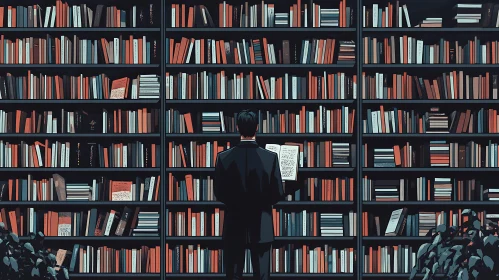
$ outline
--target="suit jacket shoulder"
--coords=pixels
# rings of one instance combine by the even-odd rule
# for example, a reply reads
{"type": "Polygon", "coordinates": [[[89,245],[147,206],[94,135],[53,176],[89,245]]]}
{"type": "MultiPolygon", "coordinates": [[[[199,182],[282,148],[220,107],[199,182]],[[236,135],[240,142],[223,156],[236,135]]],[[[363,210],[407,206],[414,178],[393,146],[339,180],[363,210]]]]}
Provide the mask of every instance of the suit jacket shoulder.
{"type": "Polygon", "coordinates": [[[233,151],[234,147],[231,147],[231,148],[218,153],[217,156],[220,160],[223,160],[233,151]]]}

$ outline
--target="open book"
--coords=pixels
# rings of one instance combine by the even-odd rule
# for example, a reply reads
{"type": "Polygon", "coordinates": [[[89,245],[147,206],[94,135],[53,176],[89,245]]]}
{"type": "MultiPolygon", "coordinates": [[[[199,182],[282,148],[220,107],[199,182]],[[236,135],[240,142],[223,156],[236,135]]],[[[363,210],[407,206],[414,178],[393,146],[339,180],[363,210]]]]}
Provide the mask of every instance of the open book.
{"type": "Polygon", "coordinates": [[[281,172],[281,176],[283,181],[295,181],[297,180],[299,153],[299,146],[295,145],[266,144],[265,149],[277,153],[281,172]]]}

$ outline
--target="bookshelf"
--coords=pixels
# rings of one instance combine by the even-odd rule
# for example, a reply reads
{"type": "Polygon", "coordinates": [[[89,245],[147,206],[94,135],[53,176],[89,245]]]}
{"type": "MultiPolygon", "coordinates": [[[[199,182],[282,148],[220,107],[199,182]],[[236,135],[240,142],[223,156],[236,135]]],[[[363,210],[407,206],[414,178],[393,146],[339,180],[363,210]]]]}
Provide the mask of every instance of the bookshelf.
{"type": "MultiPolygon", "coordinates": [[[[121,208],[125,206],[152,209],[160,214],[160,235],[156,237],[59,237],[53,236],[47,237],[47,244],[108,244],[123,246],[121,242],[161,246],[161,265],[167,258],[166,245],[203,245],[211,248],[219,246],[221,239],[216,236],[189,237],[167,235],[166,210],[176,212],[191,208],[196,211],[211,211],[224,205],[215,201],[168,201],[169,174],[181,177],[187,174],[204,178],[213,174],[214,167],[169,167],[168,142],[213,141],[237,143],[238,137],[236,132],[220,133],[166,133],[167,110],[174,109],[183,112],[199,113],[208,110],[234,112],[247,107],[269,111],[280,109],[298,110],[302,107],[336,109],[346,106],[355,110],[354,130],[349,133],[258,133],[260,143],[281,143],[288,141],[297,143],[329,141],[356,144],[355,167],[303,167],[299,169],[299,178],[354,178],[355,192],[353,201],[282,201],[275,208],[290,211],[308,210],[318,212],[357,213],[357,236],[328,237],[322,236],[276,236],[276,244],[344,245],[357,251],[353,273],[273,273],[271,278],[280,279],[331,279],[407,279],[407,273],[365,273],[362,247],[380,243],[384,246],[399,245],[417,246],[428,238],[418,236],[362,236],[363,224],[360,213],[372,211],[388,217],[392,210],[404,207],[433,211],[471,207],[492,210],[498,205],[493,201],[407,201],[387,202],[363,200],[364,190],[360,183],[363,178],[414,178],[418,176],[458,176],[488,178],[498,169],[494,167],[420,167],[396,168],[364,166],[360,147],[366,143],[374,146],[389,143],[398,144],[408,142],[427,143],[434,140],[453,142],[485,141],[498,139],[498,133],[366,133],[362,125],[367,109],[377,110],[380,106],[427,111],[434,106],[446,109],[481,109],[485,101],[489,107],[499,104],[499,100],[421,99],[362,99],[364,85],[361,81],[363,74],[370,75],[375,73],[420,75],[432,79],[445,72],[460,71],[472,75],[488,72],[497,73],[498,64],[384,64],[364,63],[364,37],[410,36],[432,40],[443,36],[448,40],[458,37],[471,39],[475,36],[495,37],[499,28],[462,27],[422,28],[405,27],[363,27],[362,7],[376,3],[383,7],[389,0],[347,0],[347,5],[354,10],[351,27],[261,27],[199,28],[171,27],[171,3],[184,3],[188,6],[203,4],[202,0],[176,1],[148,0],[158,8],[158,18],[153,27],[105,27],[91,28],[55,27],[43,28],[25,27],[17,28],[0,27],[0,33],[10,38],[52,35],[57,36],[64,35],[95,39],[102,36],[108,39],[121,35],[147,36],[158,40],[158,61],[150,64],[0,64],[0,76],[6,73],[21,76],[30,71],[47,75],[85,75],[110,74],[112,78],[133,77],[139,74],[157,74],[160,78],[160,99],[115,100],[103,99],[68,99],[44,100],[0,99],[0,110],[31,110],[39,108],[56,111],[62,108],[69,110],[98,108],[135,110],[139,108],[154,108],[160,111],[159,131],[152,133],[0,133],[0,140],[11,141],[18,139],[31,143],[40,139],[58,140],[70,142],[92,140],[96,142],[131,141],[155,142],[161,146],[159,164],[155,167],[36,168],[32,167],[0,168],[5,175],[20,178],[29,174],[42,177],[57,173],[76,181],[87,177],[108,175],[117,178],[135,174],[140,177],[161,175],[159,201],[110,202],[106,201],[76,202],[38,201],[1,201],[0,208],[31,208],[58,211],[66,209],[73,211],[94,208],[121,208]],[[199,73],[203,71],[214,73],[224,72],[261,75],[265,77],[287,74],[305,78],[310,71],[314,75],[344,73],[350,77],[355,74],[357,98],[339,99],[173,99],[165,97],[168,86],[166,75],[199,73]],[[273,38],[275,43],[285,40],[302,40],[331,38],[356,41],[354,64],[264,64],[169,64],[165,39],[174,39],[176,43],[183,37],[201,39],[231,40],[273,38]]],[[[129,279],[208,278],[223,279],[223,273],[171,273],[161,268],[160,273],[72,273],[70,278],[129,279]]],[[[432,9],[437,11],[445,9],[454,2],[446,0],[434,5],[434,1],[399,0],[408,5],[412,24],[428,16],[424,6],[436,5],[432,9]]],[[[267,2],[286,6],[296,4],[295,0],[282,1],[268,0],[267,2]]],[[[316,0],[327,8],[333,8],[339,1],[316,0]]],[[[217,5],[223,1],[207,4],[212,14],[218,15],[217,5]]],[[[98,4],[96,0],[81,0],[77,3],[98,4]]],[[[22,5],[37,4],[36,0],[25,0],[22,5]]],[[[242,4],[243,0],[232,0],[228,4],[242,4]]],[[[103,1],[105,5],[115,5],[110,1],[103,1]]]]}
{"type": "MultiPolygon", "coordinates": [[[[2,24],[0,28],[2,44],[4,39],[51,37],[52,39],[64,36],[74,43],[74,38],[94,40],[102,38],[108,39],[123,36],[126,40],[130,36],[139,37],[146,36],[148,40],[155,40],[160,44],[163,27],[161,23],[164,12],[163,1],[153,0],[145,2],[155,4],[156,12],[152,22],[145,24],[145,20],[150,20],[146,14],[142,22],[136,13],[137,28],[133,26],[129,17],[132,13],[131,4],[108,1],[69,1],[69,5],[78,5],[83,10],[83,3],[95,13],[98,3],[107,7],[114,6],[127,12],[126,23],[128,27],[107,27],[105,19],[110,19],[111,13],[106,14],[106,7],[102,14],[100,27],[73,27],[74,22],[68,24],[64,27],[7,27],[7,7],[31,7],[38,4],[42,9],[39,14],[45,15],[46,8],[63,2],[54,0],[48,1],[29,0],[25,1],[8,1],[0,3],[2,24]]],[[[96,75],[105,74],[111,81],[123,77],[135,79],[141,74],[156,74],[162,88],[161,77],[163,64],[160,60],[161,55],[161,45],[157,45],[156,61],[152,61],[148,64],[127,64],[123,61],[118,64],[104,64],[104,56],[98,58],[99,64],[36,64],[36,59],[22,64],[0,64],[0,76],[5,77],[7,72],[16,77],[26,76],[29,70],[36,78],[38,74],[46,76],[62,75],[92,77],[96,75]]],[[[162,119],[164,107],[161,95],[154,99],[95,99],[70,98],[52,99],[12,99],[3,97],[0,101],[0,110],[9,111],[15,110],[28,111],[53,111],[61,121],[60,108],[70,112],[100,110],[106,109],[112,115],[114,110],[136,111],[143,108],[159,111],[158,119],[162,119]]],[[[23,167],[1,168],[1,181],[9,179],[24,179],[28,176],[38,179],[51,177],[54,172],[64,177],[67,183],[82,183],[103,176],[117,180],[128,180],[140,177],[159,176],[164,173],[162,160],[159,156],[154,167],[120,167],[94,167],[80,168],[69,165],[71,167],[53,167],[47,168],[44,161],[44,167],[23,167]]],[[[142,201],[69,201],[35,200],[31,199],[20,201],[0,201],[0,209],[11,209],[20,208],[26,216],[29,209],[35,209],[42,214],[46,211],[78,213],[95,209],[102,211],[116,210],[120,212],[125,207],[161,213],[163,203],[161,199],[149,201],[146,199],[142,201]]],[[[84,142],[107,143],[131,143],[137,141],[147,144],[154,143],[160,145],[163,139],[161,125],[154,133],[126,133],[127,131],[112,133],[93,132],[55,133],[0,133],[0,140],[9,142],[24,141],[30,144],[36,141],[60,141],[72,143],[84,142]]],[[[88,246],[92,246],[95,254],[98,247],[125,249],[157,248],[158,263],[161,256],[161,246],[163,239],[160,234],[156,236],[108,236],[81,236],[81,231],[79,236],[54,236],[53,232],[45,240],[45,247],[73,250],[74,244],[79,244],[89,250],[88,246]]],[[[159,268],[153,273],[146,273],[145,265],[137,270],[142,272],[124,273],[104,273],[95,271],[91,273],[79,273],[78,268],[70,272],[71,279],[163,279],[163,274],[159,268]]],[[[33,19],[30,9],[29,19],[25,18],[26,22],[33,19]]],[[[27,241],[27,237],[21,235],[20,240],[27,241]]],[[[62,13],[62,6],[57,15],[57,19],[62,13]]],[[[55,26],[63,23],[58,18],[55,26]]],[[[162,187],[157,186],[160,191],[165,187],[162,183],[162,187]]],[[[66,83],[63,90],[69,91],[66,83]]],[[[154,57],[152,50],[148,57],[154,57]]],[[[37,230],[44,230],[43,225],[37,230]]],[[[59,122],[58,129],[62,128],[59,122]]]]}
{"type": "MultiPolygon", "coordinates": [[[[486,3],[487,1],[476,2],[468,1],[416,1],[400,1],[400,5],[407,4],[412,26],[428,17],[444,17],[443,27],[429,27],[423,28],[407,27],[403,18],[404,27],[373,27],[369,25],[358,30],[358,39],[361,40],[365,37],[376,38],[383,44],[383,38],[395,37],[398,57],[399,47],[398,37],[405,36],[423,40],[425,44],[437,44],[440,38],[451,41],[466,42],[476,37],[483,40],[482,44],[495,40],[499,28],[483,27],[452,27],[445,21],[454,16],[452,8],[456,3],[486,3]]],[[[402,64],[398,61],[394,64],[385,64],[381,56],[381,63],[365,63],[364,56],[367,52],[364,44],[359,44],[360,54],[357,61],[360,65],[360,72],[365,72],[366,76],[384,72],[387,81],[383,89],[391,88],[392,75],[405,73],[432,80],[452,71],[463,71],[465,75],[476,76],[490,73],[491,77],[497,72],[495,63],[479,64],[458,64],[454,62],[434,64],[402,64]]],[[[417,201],[415,196],[407,198],[402,201],[363,201],[365,188],[359,184],[357,200],[359,212],[366,212],[387,219],[394,209],[408,208],[410,215],[443,211],[447,214],[458,213],[459,209],[469,208],[493,212],[498,202],[484,199],[479,201],[445,201],[439,200],[417,201]]],[[[375,180],[405,179],[414,180],[422,176],[428,179],[439,178],[460,178],[464,180],[471,178],[487,181],[493,178],[494,167],[447,167],[427,165],[414,167],[374,167],[372,164],[359,168],[358,179],[366,177],[375,180]]],[[[360,99],[359,119],[366,120],[368,109],[379,110],[383,105],[385,112],[395,108],[406,111],[429,112],[431,107],[438,107],[447,113],[469,109],[474,112],[482,108],[490,108],[497,104],[497,99],[434,99],[430,100],[418,98],[417,93],[413,99],[360,99]]],[[[467,143],[471,141],[478,143],[494,142],[498,134],[478,131],[458,133],[453,132],[445,133],[375,133],[367,132],[361,128],[358,141],[361,145],[366,143],[375,147],[385,147],[382,145],[403,145],[407,142],[416,145],[412,147],[418,152],[417,144],[438,140],[444,140],[448,143],[467,143]]],[[[410,236],[404,231],[403,236],[373,236],[372,231],[368,236],[361,234],[358,246],[373,247],[409,246],[416,250],[425,242],[430,241],[429,237],[421,236],[410,236]]],[[[377,273],[367,272],[364,268],[369,261],[363,258],[364,254],[359,254],[358,267],[361,279],[408,279],[409,273],[392,272],[377,273]]],[[[380,1],[362,0],[362,5],[369,9],[375,4],[379,4],[379,9],[384,9],[389,2],[393,4],[397,1],[380,1]]],[[[385,232],[386,222],[381,224],[381,235],[385,232]]],[[[489,94],[492,94],[491,78],[489,94]]],[[[435,189],[430,189],[432,196],[435,189]]],[[[366,227],[362,222],[361,228],[366,227]]],[[[421,279],[424,275],[418,274],[421,279]]],[[[472,126],[476,129],[474,121],[472,126]]]]}

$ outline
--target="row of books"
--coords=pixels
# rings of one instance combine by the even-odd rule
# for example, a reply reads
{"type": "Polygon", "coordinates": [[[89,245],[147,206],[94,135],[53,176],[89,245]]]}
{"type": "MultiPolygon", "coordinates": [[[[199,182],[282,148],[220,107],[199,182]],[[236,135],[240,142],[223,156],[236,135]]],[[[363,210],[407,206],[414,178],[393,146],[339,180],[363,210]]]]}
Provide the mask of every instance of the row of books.
{"type": "Polygon", "coordinates": [[[332,213],[318,212],[303,210],[294,212],[294,211],[279,209],[273,209],[274,235],[279,236],[356,236],[357,228],[356,222],[357,220],[357,215],[352,211],[345,213],[332,213]]]}
{"type": "Polygon", "coordinates": [[[218,208],[212,208],[206,211],[199,211],[188,208],[184,211],[180,210],[176,211],[166,209],[165,217],[166,221],[165,225],[166,227],[167,236],[221,236],[223,231],[224,217],[225,210],[218,208]]]}
{"type": "MultiPolygon", "coordinates": [[[[442,211],[421,211],[411,214],[407,208],[393,210],[391,216],[382,217],[379,213],[367,212],[363,212],[362,217],[362,224],[363,236],[427,236],[432,229],[434,230],[438,225],[456,226],[461,227],[468,221],[468,217],[462,214],[463,209],[453,209],[442,211]],[[383,235],[382,228],[386,228],[383,235]]],[[[477,216],[480,221],[480,225],[487,229],[491,228],[490,222],[498,223],[499,215],[494,211],[477,211],[477,216]]],[[[466,232],[458,231],[458,236],[466,235],[466,232]]]]}
{"type": "Polygon", "coordinates": [[[499,189],[491,182],[486,182],[475,179],[467,179],[443,177],[438,177],[432,178],[425,176],[412,179],[372,179],[366,176],[362,179],[361,184],[363,191],[363,201],[382,201],[386,202],[403,201],[495,201],[499,200],[499,189]]]}
{"type": "Polygon", "coordinates": [[[363,60],[365,64],[467,64],[498,64],[497,56],[499,54],[498,41],[489,41],[481,40],[476,36],[471,40],[465,42],[455,41],[454,42],[440,38],[437,43],[431,44],[425,44],[424,40],[410,36],[405,35],[401,36],[393,36],[381,38],[364,37],[363,42],[365,50],[363,60]]]}
{"type": "Polygon", "coordinates": [[[141,74],[131,79],[127,77],[116,79],[111,79],[105,74],[101,74],[93,76],[85,76],[82,74],[77,76],[63,75],[57,75],[33,74],[28,70],[27,76],[15,76],[9,73],[4,76],[0,76],[0,99],[4,100],[47,99],[154,99],[159,99],[160,95],[160,85],[158,76],[154,74],[141,74]]]}
{"type": "Polygon", "coordinates": [[[30,232],[36,232],[40,231],[46,236],[159,236],[159,212],[149,212],[135,208],[124,207],[122,211],[93,209],[77,212],[58,212],[47,210],[42,210],[31,208],[23,209],[17,208],[10,210],[3,208],[0,211],[0,222],[3,222],[10,231],[18,235],[23,236],[30,232]]]}
{"type": "MultiPolygon", "coordinates": [[[[346,213],[334,213],[310,212],[306,210],[298,211],[288,211],[281,209],[273,209],[274,227],[274,236],[356,236],[356,214],[352,212],[346,213]]],[[[166,218],[166,223],[168,236],[221,236],[223,231],[224,211],[218,208],[214,208],[207,211],[200,211],[187,208],[187,210],[172,211],[167,209],[166,218]]]]}
{"type": "Polygon", "coordinates": [[[142,108],[135,110],[126,110],[118,109],[108,112],[105,108],[100,112],[84,110],[70,111],[61,108],[59,115],[54,111],[45,111],[35,110],[31,111],[19,110],[12,111],[0,110],[0,133],[71,133],[155,133],[159,132],[159,109],[154,109],[142,108]]]}
{"type": "Polygon", "coordinates": [[[13,168],[22,167],[126,167],[159,167],[161,149],[159,144],[145,144],[138,141],[127,143],[115,143],[108,145],[104,144],[90,143],[53,141],[46,139],[43,142],[37,141],[30,145],[24,141],[18,144],[11,143],[0,139],[0,167],[9,167],[13,168]]]}
{"type": "Polygon", "coordinates": [[[456,99],[498,99],[497,91],[497,75],[486,72],[483,74],[465,75],[463,71],[443,72],[440,77],[432,78],[426,78],[416,75],[411,75],[406,72],[399,74],[386,74],[378,72],[373,75],[363,73],[361,78],[362,88],[362,99],[435,99],[439,100],[456,99]]]}
{"type": "MultiPolygon", "coordinates": [[[[324,178],[308,178],[304,179],[300,179],[296,182],[286,182],[286,185],[296,190],[285,197],[285,201],[353,201],[355,192],[354,178],[336,178],[332,179],[324,178]]],[[[168,177],[168,186],[167,201],[216,201],[213,190],[213,177],[209,176],[202,176],[194,178],[193,174],[179,175],[175,175],[169,172],[168,177]]]]}
{"type": "Polygon", "coordinates": [[[92,39],[84,39],[80,38],[76,35],[70,36],[62,35],[59,37],[53,37],[47,33],[45,38],[30,37],[10,39],[5,37],[5,35],[0,35],[0,64],[148,64],[159,63],[159,48],[156,40],[147,39],[144,35],[135,39],[133,35],[126,37],[122,36],[110,39],[102,38],[100,40],[92,39]]]}
{"type": "Polygon", "coordinates": [[[363,253],[362,256],[364,260],[363,273],[411,273],[412,268],[416,265],[416,257],[417,249],[409,245],[390,245],[386,246],[362,246],[363,253]]]}
{"type": "Polygon", "coordinates": [[[174,74],[166,73],[165,98],[170,100],[175,99],[270,99],[274,100],[279,99],[293,100],[300,99],[356,99],[357,93],[357,76],[339,72],[335,73],[327,73],[325,70],[322,75],[318,76],[308,72],[307,76],[299,76],[287,73],[281,76],[273,76],[265,78],[260,75],[256,75],[252,72],[246,73],[240,73],[226,74],[226,71],[216,72],[211,72],[203,71],[195,73],[182,73],[174,74]]]}
{"type": "Polygon", "coordinates": [[[302,40],[301,43],[294,43],[284,39],[282,42],[270,43],[266,37],[262,39],[242,39],[242,41],[236,41],[232,40],[228,41],[211,39],[206,38],[200,39],[182,37],[181,41],[171,38],[166,38],[165,44],[166,48],[166,60],[168,64],[279,64],[353,64],[355,60],[355,42],[340,40],[336,48],[336,38],[302,40]]]}
{"type": "Polygon", "coordinates": [[[160,246],[150,247],[144,246],[140,246],[140,248],[122,249],[111,248],[107,246],[98,247],[94,246],[79,244],[75,244],[72,251],[61,249],[56,250],[51,249],[56,255],[57,264],[66,266],[69,272],[84,273],[160,273],[161,269],[160,264],[160,259],[161,251],[160,246]]]}
{"type": "MultiPolygon", "coordinates": [[[[303,105],[300,110],[287,110],[268,111],[258,110],[257,113],[259,122],[258,133],[353,133],[355,120],[355,110],[347,106],[341,106],[341,109],[328,109],[320,104],[318,109],[309,110],[303,105]]],[[[166,133],[233,133],[237,132],[236,125],[237,113],[227,114],[222,111],[216,112],[192,112],[183,113],[172,108],[166,112],[166,133]]],[[[1,110],[0,112],[0,124],[1,122],[1,110]]]]}
{"type": "MultiPolygon", "coordinates": [[[[499,7],[492,3],[458,3],[453,6],[452,10],[445,19],[446,25],[454,27],[499,27],[498,15],[499,7]]],[[[383,7],[377,3],[373,3],[372,6],[363,6],[363,27],[375,27],[379,28],[386,27],[411,27],[410,15],[406,4],[402,4],[397,0],[394,7],[393,3],[389,2],[383,7]]],[[[443,18],[426,18],[414,27],[442,27],[444,20],[443,18]]]]}
{"type": "Polygon", "coordinates": [[[364,5],[362,7],[362,15],[363,27],[379,28],[384,27],[411,27],[411,23],[409,14],[407,4],[400,4],[399,0],[394,3],[388,2],[385,7],[378,3],[374,3],[370,6],[364,5]]]}
{"type": "Polygon", "coordinates": [[[207,7],[203,5],[196,5],[190,6],[183,4],[171,4],[171,20],[170,27],[262,27],[309,27],[350,27],[354,20],[352,8],[346,6],[346,0],[341,0],[339,4],[338,8],[323,8],[319,5],[310,1],[310,4],[301,4],[302,0],[297,0],[297,3],[290,6],[277,3],[265,3],[252,5],[247,2],[236,5],[228,4],[226,0],[218,4],[218,24],[216,25],[211,13],[207,7]]]}
{"type": "MultiPolygon", "coordinates": [[[[299,146],[299,167],[355,167],[355,160],[356,144],[344,143],[334,143],[331,141],[318,142],[310,141],[306,141],[303,143],[295,143],[287,142],[287,144],[299,146]]],[[[216,156],[219,152],[228,149],[234,145],[229,142],[215,141],[191,141],[184,143],[172,141],[168,143],[168,167],[214,167],[216,156]]]]}
{"type": "Polygon", "coordinates": [[[150,4],[133,5],[128,10],[128,14],[126,9],[119,9],[115,6],[106,6],[99,4],[95,6],[86,4],[72,5],[66,2],[59,0],[55,0],[55,5],[50,5],[46,2],[42,3],[43,7],[39,5],[19,6],[0,6],[0,27],[24,28],[41,27],[82,27],[86,28],[91,27],[152,27],[158,24],[159,15],[157,13],[159,4],[150,3],[150,4]]]}
{"type": "Polygon", "coordinates": [[[26,178],[19,178],[0,181],[0,201],[159,201],[160,176],[142,177],[136,177],[134,181],[113,180],[103,177],[95,179],[91,179],[86,182],[66,182],[65,178],[58,174],[54,174],[49,178],[38,179],[29,174],[26,178]]]}
{"type": "MultiPolygon", "coordinates": [[[[24,178],[13,178],[0,181],[0,201],[159,201],[159,189],[161,180],[160,176],[140,177],[128,180],[116,180],[102,176],[94,179],[80,180],[69,180],[58,174],[54,174],[50,177],[44,176],[37,176],[29,174],[24,178]]],[[[284,183],[294,191],[286,195],[284,201],[354,201],[355,189],[354,178],[349,177],[331,178],[323,178],[311,177],[309,178],[299,178],[298,181],[284,183]]],[[[167,201],[216,201],[213,191],[213,176],[194,176],[190,174],[183,175],[168,173],[168,180],[167,201]]],[[[363,186],[368,186],[371,181],[362,181],[363,186]]],[[[364,195],[368,193],[368,187],[364,187],[364,195]]],[[[489,189],[491,193],[496,191],[489,189]]]]}
{"type": "Polygon", "coordinates": [[[403,146],[395,145],[389,148],[373,148],[366,143],[362,147],[361,151],[364,162],[364,167],[438,167],[485,168],[498,167],[499,161],[498,150],[499,152],[499,144],[489,140],[487,144],[481,144],[471,140],[466,143],[448,142],[444,140],[435,140],[428,143],[422,144],[415,148],[408,142],[403,146]]]}
{"type": "MultiPolygon", "coordinates": [[[[307,76],[291,75],[287,73],[282,76],[273,76],[265,78],[252,72],[227,75],[225,71],[213,72],[204,71],[191,74],[187,73],[171,74],[166,72],[165,99],[263,99],[282,100],[311,99],[357,99],[357,76],[343,73],[327,73],[317,76],[309,72],[307,76]]],[[[28,76],[14,76],[10,74],[0,77],[0,99],[126,99],[159,98],[159,77],[154,74],[140,75],[132,80],[121,78],[112,80],[103,74],[95,76],[43,75],[36,75],[28,71],[28,76]],[[111,95],[113,89],[118,90],[117,94],[111,95]],[[131,87],[131,95],[127,93],[131,87]]],[[[362,73],[362,99],[498,99],[497,74],[464,75],[464,71],[452,71],[435,78],[425,78],[407,74],[388,74],[380,73],[370,74],[362,73]]]]}
{"type": "Polygon", "coordinates": [[[473,111],[469,109],[465,110],[456,110],[449,113],[441,112],[438,107],[432,107],[429,112],[421,113],[411,110],[400,110],[395,107],[391,110],[385,110],[382,104],[378,110],[367,109],[367,119],[363,121],[363,133],[460,133],[498,133],[497,121],[498,119],[497,110],[483,108],[473,111]]]}
{"type": "MultiPolygon", "coordinates": [[[[282,247],[277,246],[273,246],[271,256],[271,267],[270,269],[272,273],[353,273],[354,269],[355,251],[353,248],[335,248],[330,245],[316,246],[290,244],[282,247]]],[[[168,273],[225,273],[223,261],[224,253],[222,249],[216,249],[198,245],[171,245],[167,243],[166,248],[165,272],[168,273]]],[[[244,273],[253,273],[251,263],[251,259],[249,250],[245,252],[244,273]]]]}

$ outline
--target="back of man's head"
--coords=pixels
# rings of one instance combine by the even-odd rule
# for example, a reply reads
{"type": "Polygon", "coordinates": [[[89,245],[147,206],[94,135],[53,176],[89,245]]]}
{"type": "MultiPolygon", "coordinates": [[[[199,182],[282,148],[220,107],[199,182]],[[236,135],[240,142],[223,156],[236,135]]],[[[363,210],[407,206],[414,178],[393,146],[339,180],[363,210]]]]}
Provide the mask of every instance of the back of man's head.
{"type": "Polygon", "coordinates": [[[237,127],[239,132],[241,136],[246,137],[251,137],[255,136],[258,124],[258,119],[255,113],[249,110],[243,110],[238,114],[237,119],[237,127]]]}

